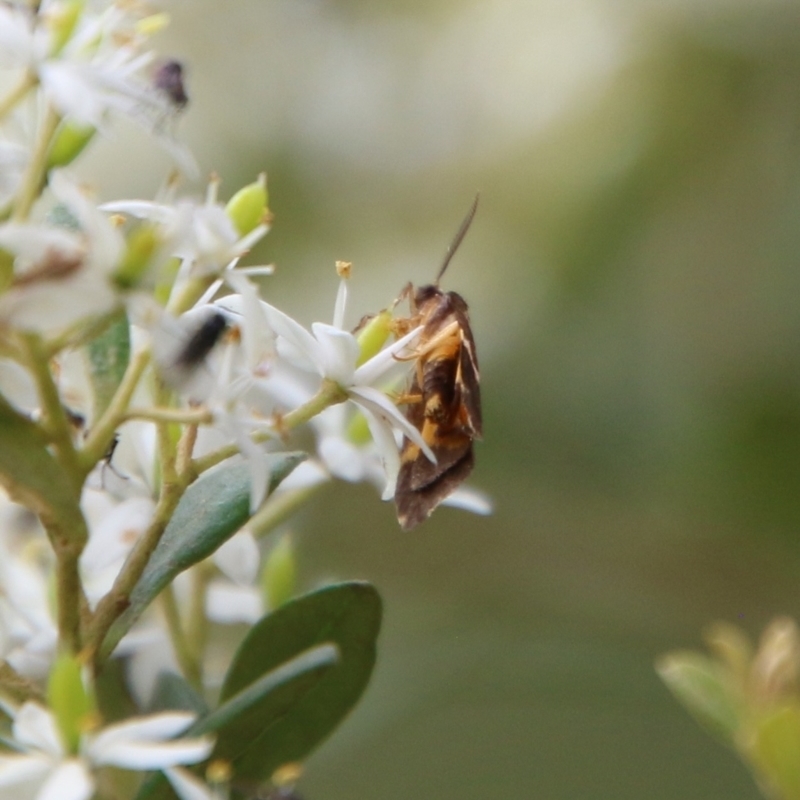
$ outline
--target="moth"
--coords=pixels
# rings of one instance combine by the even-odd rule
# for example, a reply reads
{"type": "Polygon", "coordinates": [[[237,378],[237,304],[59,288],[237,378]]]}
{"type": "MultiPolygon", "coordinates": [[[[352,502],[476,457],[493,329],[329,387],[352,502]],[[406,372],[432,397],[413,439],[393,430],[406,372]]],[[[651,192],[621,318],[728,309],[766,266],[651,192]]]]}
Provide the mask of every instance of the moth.
{"type": "Polygon", "coordinates": [[[436,463],[431,462],[418,446],[405,437],[402,444],[401,461],[395,494],[397,516],[402,530],[411,530],[429,517],[433,510],[467,478],[474,466],[473,442],[482,437],[482,427],[479,372],[475,344],[470,325],[467,303],[458,293],[441,291],[439,284],[452,258],[467,232],[476,212],[478,200],[477,196],[451,244],[433,284],[415,288],[409,284],[398,299],[409,297],[410,318],[397,320],[399,334],[422,326],[416,351],[411,357],[416,362],[409,392],[399,400],[407,405],[406,418],[419,432],[436,457],[436,463]]]}

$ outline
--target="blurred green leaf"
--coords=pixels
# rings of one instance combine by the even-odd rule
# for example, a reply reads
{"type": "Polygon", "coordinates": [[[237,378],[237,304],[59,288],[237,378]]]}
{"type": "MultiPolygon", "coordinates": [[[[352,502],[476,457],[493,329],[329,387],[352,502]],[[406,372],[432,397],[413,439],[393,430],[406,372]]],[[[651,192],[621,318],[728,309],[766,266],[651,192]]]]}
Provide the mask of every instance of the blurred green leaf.
{"type": "MultiPolygon", "coordinates": [[[[221,704],[212,712],[195,723],[185,734],[192,737],[210,733],[218,733],[217,747],[211,757],[233,761],[242,756],[257,741],[260,734],[276,720],[281,718],[318,683],[339,660],[339,650],[332,644],[324,644],[305,651],[275,668],[264,672],[250,684],[221,704]]],[[[174,797],[174,792],[159,772],[151,776],[143,785],[136,800],[163,800],[174,797]]],[[[247,660],[253,655],[259,655],[240,648],[237,657],[247,660]]]]}
{"type": "Polygon", "coordinates": [[[65,530],[80,531],[86,528],[78,503],[78,498],[71,489],[71,483],[47,448],[48,443],[44,435],[34,423],[14,409],[4,398],[0,395],[0,482],[12,498],[38,514],[49,523],[65,530]]]}
{"type": "Polygon", "coordinates": [[[778,796],[785,800],[800,800],[800,708],[796,705],[787,705],[757,721],[751,752],[753,759],[768,782],[778,790],[778,796]]]}
{"type": "Polygon", "coordinates": [[[689,652],[669,653],[658,661],[656,667],[658,674],[675,696],[697,720],[700,724],[729,745],[733,745],[733,738],[741,723],[741,702],[733,690],[728,674],[722,666],[712,659],[697,653],[689,652]]]}
{"type": "Polygon", "coordinates": [[[99,417],[107,408],[122,379],[130,359],[130,333],[127,316],[121,312],[105,330],[91,341],[87,347],[90,379],[94,393],[94,417],[99,417]]]}
{"type": "Polygon", "coordinates": [[[258,680],[260,676],[307,649],[323,643],[333,643],[339,648],[340,662],[283,714],[274,716],[250,742],[238,737],[232,742],[229,734],[219,738],[213,757],[231,757],[236,778],[259,781],[268,778],[281,764],[302,760],[334,730],[356,703],[368,683],[375,661],[375,646],[382,614],[380,597],[372,585],[361,582],[350,582],[327,587],[295,599],[261,620],[246,637],[234,659],[222,687],[221,702],[230,699],[258,680]]]}
{"type": "MultiPolygon", "coordinates": [[[[246,522],[250,515],[250,472],[247,462],[239,461],[235,463],[225,463],[205,474],[189,487],[181,499],[164,533],[140,579],[131,593],[128,607],[112,626],[102,648],[103,655],[108,655],[149,604],[178,574],[212,554],[246,522]]],[[[306,457],[304,453],[287,453],[265,454],[270,480],[269,491],[273,491],[288,474],[306,457]]]]}

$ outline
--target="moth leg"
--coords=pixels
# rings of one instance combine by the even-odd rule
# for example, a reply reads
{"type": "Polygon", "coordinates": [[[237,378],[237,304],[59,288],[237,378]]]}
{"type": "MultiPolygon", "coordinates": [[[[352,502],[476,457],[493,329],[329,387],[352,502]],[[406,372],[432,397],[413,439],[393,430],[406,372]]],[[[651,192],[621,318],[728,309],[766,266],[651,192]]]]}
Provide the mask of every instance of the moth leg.
{"type": "Polygon", "coordinates": [[[394,398],[395,405],[409,405],[419,403],[423,401],[423,395],[420,393],[399,393],[394,398]]]}

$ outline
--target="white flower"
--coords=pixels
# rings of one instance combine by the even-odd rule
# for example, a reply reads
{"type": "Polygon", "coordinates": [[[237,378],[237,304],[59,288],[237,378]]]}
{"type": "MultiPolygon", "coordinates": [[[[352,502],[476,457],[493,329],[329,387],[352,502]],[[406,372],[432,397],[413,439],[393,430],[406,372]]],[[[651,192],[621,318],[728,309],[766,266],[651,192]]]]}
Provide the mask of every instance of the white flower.
{"type": "Polygon", "coordinates": [[[265,303],[269,323],[278,336],[278,354],[297,367],[316,372],[320,377],[333,381],[346,392],[349,400],[357,405],[366,417],[370,432],[380,454],[386,475],[385,499],[393,497],[399,465],[399,453],[394,431],[398,431],[415,443],[432,462],[436,458],[417,430],[378,386],[391,382],[394,377],[408,370],[408,363],[398,359],[419,336],[420,328],[413,330],[359,366],[360,345],[354,335],[335,326],[318,322],[312,323],[311,333],[283,312],[265,303]]]}
{"type": "Polygon", "coordinates": [[[123,251],[124,241],[121,235],[97,209],[91,201],[63,171],[54,171],[50,177],[50,187],[55,198],[67,208],[80,226],[77,232],[53,225],[11,222],[0,225],[0,247],[15,255],[15,283],[0,296],[0,321],[13,326],[46,334],[58,331],[87,316],[103,314],[111,310],[117,302],[117,295],[109,279],[123,251]]]}
{"type": "Polygon", "coordinates": [[[195,715],[187,712],[169,712],[131,719],[124,722],[109,725],[98,731],[82,735],[77,753],[67,753],[52,713],[36,703],[28,701],[15,711],[11,711],[13,744],[20,752],[0,756],[0,787],[13,788],[17,799],[30,798],[37,800],[88,800],[93,794],[95,786],[93,772],[97,767],[112,766],[130,770],[152,770],[199,762],[207,758],[213,747],[213,739],[207,736],[179,739],[174,738],[187,729],[195,719],[195,715]]]}
{"type": "Polygon", "coordinates": [[[22,531],[18,542],[10,542],[13,523],[11,516],[17,506],[3,500],[3,525],[0,531],[0,657],[21,675],[34,679],[41,679],[48,674],[55,652],[58,635],[49,600],[48,570],[37,556],[47,551],[44,537],[37,531],[22,531]]]}
{"type": "MultiPolygon", "coordinates": [[[[124,200],[107,203],[101,206],[102,210],[113,213],[127,214],[140,219],[146,219],[162,227],[162,238],[168,243],[174,255],[182,260],[181,272],[176,280],[173,292],[179,291],[184,280],[197,275],[219,274],[226,269],[231,270],[238,262],[269,230],[269,226],[263,222],[244,236],[239,235],[224,206],[217,201],[218,180],[212,180],[207,189],[205,200],[202,204],[189,199],[181,199],[172,204],[135,200],[124,200]]],[[[271,267],[252,267],[240,272],[255,274],[269,274],[271,267]]],[[[220,288],[217,283],[206,296],[205,300],[220,288]]]]}
{"type": "Polygon", "coordinates": [[[166,96],[151,85],[148,73],[155,55],[142,49],[146,41],[141,22],[142,15],[135,4],[114,4],[97,15],[83,8],[71,31],[65,30],[64,4],[53,1],[43,3],[39,14],[0,3],[0,63],[3,67],[29,71],[37,75],[45,96],[61,115],[81,124],[102,128],[110,112],[121,112],[143,127],[167,148],[182,168],[191,175],[196,174],[196,165],[189,153],[174,140],[164,123],[174,112],[166,96]],[[68,31],[70,37],[62,44],[59,39],[68,31]]]}

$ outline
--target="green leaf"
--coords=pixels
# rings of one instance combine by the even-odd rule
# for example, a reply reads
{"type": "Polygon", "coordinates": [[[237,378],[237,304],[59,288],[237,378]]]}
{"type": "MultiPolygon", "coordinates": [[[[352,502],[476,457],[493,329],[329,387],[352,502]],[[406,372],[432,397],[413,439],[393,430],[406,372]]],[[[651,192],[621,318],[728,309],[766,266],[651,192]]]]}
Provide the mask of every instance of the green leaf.
{"type": "Polygon", "coordinates": [[[26,417],[17,411],[0,395],[0,482],[14,500],[24,505],[42,517],[51,529],[58,528],[69,532],[73,535],[85,534],[85,523],[78,504],[78,497],[70,490],[71,482],[48,449],[48,442],[41,430],[26,417]]]}
{"type": "MultiPolygon", "coordinates": [[[[178,574],[212,554],[244,524],[250,516],[250,474],[248,464],[240,460],[233,463],[226,462],[205,474],[186,490],[138,582],[131,593],[128,607],[113,624],[101,648],[101,656],[106,658],[152,601],[178,574]]],[[[269,491],[273,490],[306,457],[304,453],[271,453],[264,456],[270,478],[269,491]]]]}
{"type": "MultiPolygon", "coordinates": [[[[331,644],[323,644],[301,653],[294,658],[263,674],[249,685],[223,703],[211,713],[196,722],[184,735],[195,736],[218,732],[229,741],[247,740],[258,735],[269,721],[283,716],[329,672],[339,662],[339,652],[337,647],[331,644]]],[[[137,800],[164,800],[175,797],[174,792],[159,772],[147,779],[137,796],[137,800]]]]}
{"type": "Polygon", "coordinates": [[[288,762],[302,760],[334,730],[356,703],[367,685],[375,662],[375,646],[381,619],[381,602],[377,592],[369,583],[351,582],[327,587],[293,600],[264,618],[251,629],[235,656],[222,687],[221,702],[225,702],[256,682],[263,675],[306,649],[325,643],[334,643],[340,652],[340,662],[283,714],[262,717],[259,722],[261,730],[257,735],[251,725],[241,729],[234,725],[221,730],[212,758],[230,758],[236,779],[260,781],[269,778],[278,767],[288,762]]]}
{"type": "Polygon", "coordinates": [[[777,795],[785,800],[800,800],[800,708],[795,704],[784,706],[756,722],[750,753],[754,761],[769,784],[777,789],[777,795]]]}
{"type": "Polygon", "coordinates": [[[107,408],[122,379],[130,359],[130,334],[128,320],[124,313],[120,313],[118,317],[99,335],[88,344],[87,348],[90,371],[90,378],[94,392],[94,417],[99,417],[107,408]]]}
{"type": "Polygon", "coordinates": [[[729,745],[733,744],[734,737],[742,722],[742,701],[734,689],[728,672],[713,659],[693,652],[675,652],[662,657],[656,665],[658,674],[678,700],[682,703],[698,722],[729,745]]]}

